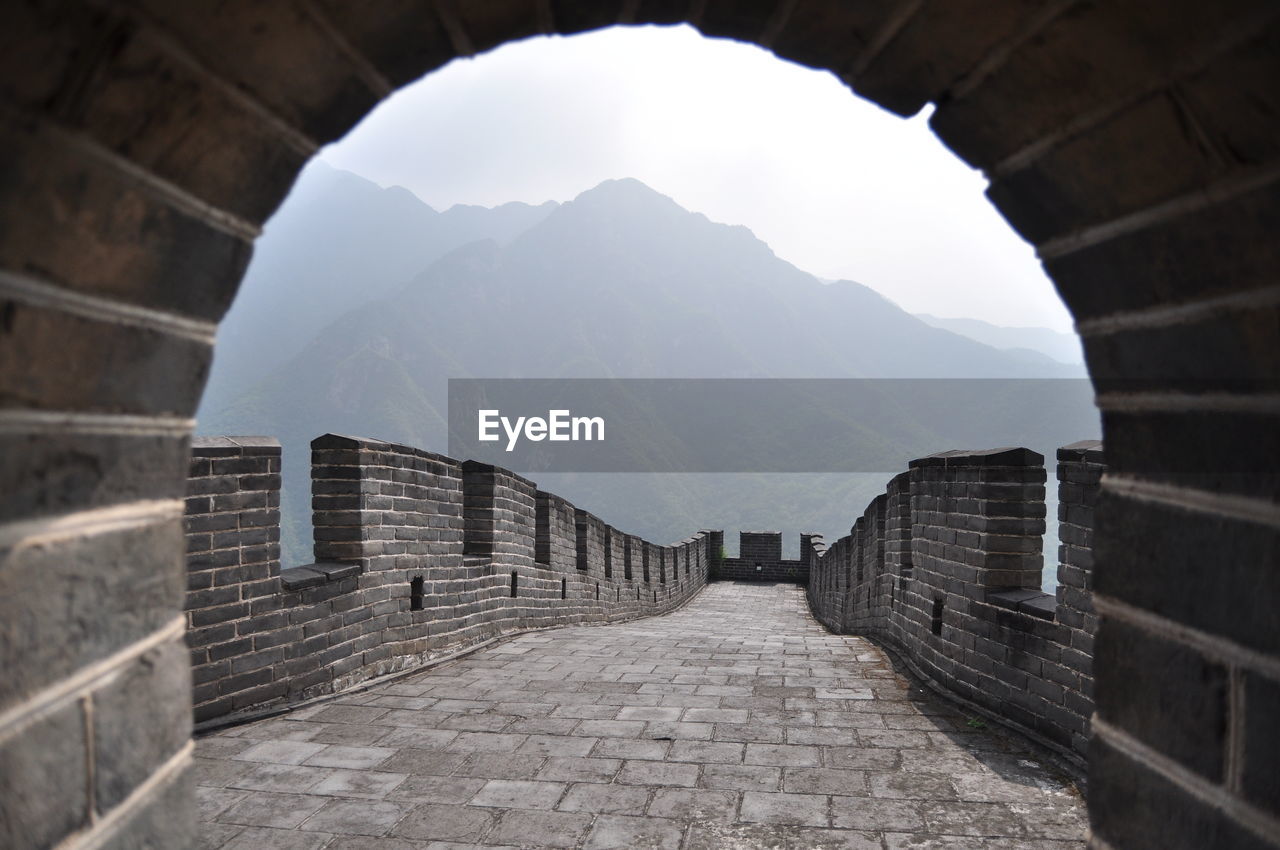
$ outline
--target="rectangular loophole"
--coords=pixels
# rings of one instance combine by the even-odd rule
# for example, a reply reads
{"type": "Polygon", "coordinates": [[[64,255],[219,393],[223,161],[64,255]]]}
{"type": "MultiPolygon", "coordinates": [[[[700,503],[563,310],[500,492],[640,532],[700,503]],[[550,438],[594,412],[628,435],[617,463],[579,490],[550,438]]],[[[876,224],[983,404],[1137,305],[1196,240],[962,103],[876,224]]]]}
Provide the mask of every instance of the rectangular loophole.
{"type": "Polygon", "coordinates": [[[943,598],[938,597],[933,600],[932,606],[931,623],[931,633],[937,636],[941,635],[943,620],[943,616],[945,605],[943,598]]]}
{"type": "Polygon", "coordinates": [[[567,579],[562,578],[561,583],[561,599],[567,599],[567,579]]]}
{"type": "Polygon", "coordinates": [[[415,611],[423,610],[424,604],[424,580],[423,576],[416,576],[411,579],[410,586],[410,610],[415,611]]]}
{"type": "Polygon", "coordinates": [[[495,473],[492,467],[469,461],[463,464],[463,509],[464,527],[463,554],[492,558],[493,554],[494,524],[495,473]]]}
{"type": "Polygon", "coordinates": [[[535,502],[535,562],[544,565],[550,565],[551,558],[550,553],[551,545],[550,522],[550,502],[545,494],[539,491],[536,495],[535,502]]]}
{"type": "Polygon", "coordinates": [[[518,595],[518,575],[516,571],[512,571],[510,575],[510,596],[515,599],[518,595]]]}
{"type": "Polygon", "coordinates": [[[576,568],[582,572],[587,572],[589,568],[588,547],[588,532],[587,523],[580,518],[575,520],[575,550],[576,568]]]}

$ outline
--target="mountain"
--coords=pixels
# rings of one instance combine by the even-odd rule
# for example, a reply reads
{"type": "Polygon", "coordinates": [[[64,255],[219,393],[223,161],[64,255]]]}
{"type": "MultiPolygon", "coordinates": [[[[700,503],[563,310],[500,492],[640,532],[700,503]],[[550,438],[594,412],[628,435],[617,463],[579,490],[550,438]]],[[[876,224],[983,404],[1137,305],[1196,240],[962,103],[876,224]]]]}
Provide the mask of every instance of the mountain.
{"type": "Polygon", "coordinates": [[[1013,327],[1001,326],[972,318],[944,318],[922,313],[914,316],[932,326],[958,334],[1031,361],[1043,362],[1042,358],[1048,358],[1052,361],[1076,365],[1084,364],[1080,340],[1075,334],[1056,331],[1042,327],[1013,327]]]}
{"type": "MultiPolygon", "coordinates": [[[[453,377],[644,377],[648,378],[823,377],[1075,377],[1076,368],[1046,360],[1037,362],[928,325],[864,285],[842,280],[827,285],[779,258],[746,228],[711,222],[633,179],[607,182],[550,211],[510,240],[488,238],[465,244],[426,266],[417,276],[336,317],[291,359],[200,417],[200,432],[278,434],[285,446],[286,514],[291,560],[306,560],[308,441],[326,431],[358,433],[446,452],[446,379],[453,377]]],[[[789,528],[842,535],[885,476],[829,476],[816,488],[813,476],[537,475],[540,484],[626,529],[658,539],[683,537],[691,521],[739,528],[792,523],[789,528]]],[[[911,431],[930,435],[930,447],[949,448],[945,422],[910,422],[911,431]]],[[[295,274],[283,299],[302,297],[303,276],[295,274]]],[[[437,219],[416,210],[415,227],[432,227],[437,219]]],[[[330,273],[322,286],[338,285],[330,273]]]]}
{"type": "Polygon", "coordinates": [[[322,329],[353,308],[390,292],[450,251],[477,239],[493,239],[504,244],[548,215],[557,205],[551,202],[536,206],[513,202],[493,209],[460,205],[439,213],[402,187],[385,188],[315,159],[303,172],[288,199],[267,224],[231,309],[220,325],[215,360],[198,419],[226,405],[247,388],[300,352],[322,329]]]}

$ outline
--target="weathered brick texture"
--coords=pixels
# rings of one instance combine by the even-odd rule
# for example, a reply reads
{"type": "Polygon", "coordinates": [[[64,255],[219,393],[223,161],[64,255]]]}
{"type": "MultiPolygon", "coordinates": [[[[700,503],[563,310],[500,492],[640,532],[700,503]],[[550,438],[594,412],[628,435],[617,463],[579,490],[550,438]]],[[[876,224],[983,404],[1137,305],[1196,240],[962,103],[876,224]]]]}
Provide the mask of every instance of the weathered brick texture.
{"type": "Polygon", "coordinates": [[[193,662],[195,710],[197,721],[332,692],[513,630],[644,616],[671,610],[696,593],[707,580],[709,534],[704,531],[673,546],[660,547],[617,530],[507,470],[383,442],[329,434],[312,441],[313,501],[316,563],[281,570],[279,559],[280,444],[266,438],[213,438],[193,445],[186,520],[188,549],[187,638],[193,662]],[[626,561],[628,551],[635,564],[630,576],[612,566],[626,561]]]}
{"type": "Polygon", "coordinates": [[[1087,751],[1092,700],[1092,638],[1097,625],[1090,598],[1092,511],[1103,466],[1099,443],[1069,445],[1059,452],[1062,582],[1057,599],[1040,591],[1045,475],[1042,456],[1025,449],[947,452],[912,461],[908,472],[895,476],[854,525],[849,535],[812,556],[809,596],[815,615],[833,630],[876,635],[896,647],[919,672],[965,700],[1032,733],[1079,762],[1087,751]]]}
{"type": "Polygon", "coordinates": [[[712,578],[716,580],[783,582],[803,584],[809,579],[808,563],[804,558],[806,542],[812,540],[816,535],[802,535],[802,557],[798,559],[783,559],[781,534],[777,532],[741,531],[740,535],[739,554],[738,558],[724,558],[713,571],[712,578]]]}
{"type": "Polygon", "coordinates": [[[274,603],[280,592],[279,506],[281,449],[278,441],[270,438],[241,437],[235,438],[198,438],[192,443],[184,522],[187,546],[187,591],[185,604],[197,719],[227,712],[283,695],[267,669],[273,662],[284,660],[280,634],[272,626],[288,624],[274,603]]]}

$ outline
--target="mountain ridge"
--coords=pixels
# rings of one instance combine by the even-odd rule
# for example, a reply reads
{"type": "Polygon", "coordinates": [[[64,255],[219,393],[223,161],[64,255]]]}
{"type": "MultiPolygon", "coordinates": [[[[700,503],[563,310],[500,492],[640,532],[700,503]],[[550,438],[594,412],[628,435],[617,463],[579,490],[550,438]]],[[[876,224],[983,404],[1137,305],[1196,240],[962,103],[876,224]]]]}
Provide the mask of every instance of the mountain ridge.
{"type": "MultiPolygon", "coordinates": [[[[296,353],[201,411],[200,433],[273,432],[284,444],[290,557],[301,557],[307,519],[308,441],[322,431],[357,433],[447,452],[446,391],[448,377],[707,377],[1076,377],[1080,372],[1064,364],[1029,360],[925,323],[864,284],[848,281],[825,283],[779,258],[745,227],[714,222],[634,179],[608,181],[540,214],[518,233],[507,231],[454,246],[406,279],[370,281],[361,291],[373,294],[320,326],[296,353]]],[[[638,531],[659,539],[711,490],[690,481],[609,486],[587,476],[558,476],[539,483],[631,529],[634,516],[646,517],[638,531]]],[[[774,499],[738,496],[742,505],[782,501],[807,512],[826,534],[840,529],[837,504],[810,504],[813,497],[796,484],[783,487],[774,499]]],[[[739,524],[746,528],[774,518],[742,515],[739,524]]]]}
{"type": "Polygon", "coordinates": [[[220,326],[214,365],[197,418],[205,417],[234,400],[246,388],[297,354],[328,324],[351,309],[383,295],[459,245],[485,237],[507,242],[559,205],[551,201],[535,206],[516,201],[493,208],[456,205],[441,213],[401,186],[384,187],[315,159],[300,176],[294,190],[265,227],[236,298],[220,326]]]}
{"type": "Polygon", "coordinates": [[[940,317],[925,313],[916,313],[916,317],[928,324],[975,340],[1004,351],[1022,350],[1038,353],[1060,363],[1079,366],[1083,365],[1083,355],[1079,338],[1074,334],[1037,326],[1004,326],[978,319],[961,317],[940,317]]]}

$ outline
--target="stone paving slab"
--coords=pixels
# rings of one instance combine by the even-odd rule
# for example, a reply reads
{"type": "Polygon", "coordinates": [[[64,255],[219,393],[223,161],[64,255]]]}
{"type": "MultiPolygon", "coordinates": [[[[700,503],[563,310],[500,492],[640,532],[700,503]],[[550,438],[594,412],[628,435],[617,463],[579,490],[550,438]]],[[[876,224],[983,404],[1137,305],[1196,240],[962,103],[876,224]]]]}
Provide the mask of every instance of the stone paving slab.
{"type": "Polygon", "coordinates": [[[811,617],[800,587],[727,583],[711,584],[684,609],[665,616],[616,625],[577,627],[524,635],[406,679],[202,737],[196,746],[202,848],[212,850],[461,850],[465,848],[669,848],[673,850],[975,848],[1080,850],[1087,824],[1082,800],[1069,781],[1045,765],[1035,749],[1017,736],[982,727],[895,671],[884,653],[863,637],[831,635],[811,617]]]}

